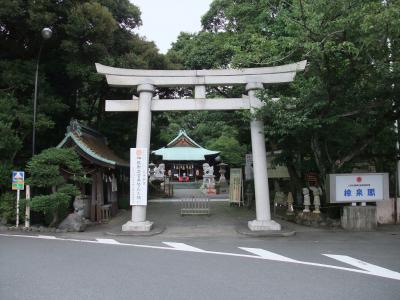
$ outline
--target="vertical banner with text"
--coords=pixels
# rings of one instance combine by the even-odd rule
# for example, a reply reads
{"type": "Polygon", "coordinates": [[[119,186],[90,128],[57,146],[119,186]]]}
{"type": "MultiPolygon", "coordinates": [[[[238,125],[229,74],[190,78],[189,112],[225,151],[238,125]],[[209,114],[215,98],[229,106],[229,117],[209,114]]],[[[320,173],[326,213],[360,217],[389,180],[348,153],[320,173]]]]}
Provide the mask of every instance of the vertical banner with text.
{"type": "Polygon", "coordinates": [[[148,152],[147,148],[131,148],[130,151],[130,205],[147,205],[148,176],[148,152]]]}

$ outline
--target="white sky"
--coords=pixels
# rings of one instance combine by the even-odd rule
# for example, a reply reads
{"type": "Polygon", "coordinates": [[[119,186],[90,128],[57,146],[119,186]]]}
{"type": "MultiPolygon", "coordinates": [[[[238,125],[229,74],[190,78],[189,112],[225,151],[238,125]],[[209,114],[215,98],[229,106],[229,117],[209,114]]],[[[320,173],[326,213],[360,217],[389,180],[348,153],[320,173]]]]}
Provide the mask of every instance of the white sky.
{"type": "Polygon", "coordinates": [[[139,7],[142,13],[141,16],[143,24],[136,32],[143,36],[145,36],[147,40],[155,42],[161,53],[166,53],[171,46],[171,43],[176,41],[176,39],[180,32],[187,32],[191,33],[198,32],[201,28],[201,16],[206,13],[212,0],[129,0],[134,4],[139,7]]]}

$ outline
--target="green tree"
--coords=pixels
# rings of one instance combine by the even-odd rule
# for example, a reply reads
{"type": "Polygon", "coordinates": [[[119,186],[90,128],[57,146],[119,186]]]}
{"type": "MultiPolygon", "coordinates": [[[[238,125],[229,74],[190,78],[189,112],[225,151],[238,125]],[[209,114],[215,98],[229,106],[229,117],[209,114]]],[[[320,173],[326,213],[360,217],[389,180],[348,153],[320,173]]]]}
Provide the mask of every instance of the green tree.
{"type": "Polygon", "coordinates": [[[300,185],[305,172],[317,171],[323,183],[327,173],[351,171],[353,167],[362,161],[376,166],[378,171],[393,170],[395,137],[393,129],[394,120],[398,118],[399,104],[397,98],[399,94],[400,57],[399,53],[400,27],[399,19],[400,5],[399,1],[320,0],[316,1],[300,0],[287,1],[271,0],[246,1],[242,0],[214,0],[202,19],[203,31],[194,35],[181,35],[169,54],[174,63],[189,67],[256,67],[278,65],[308,59],[308,64],[305,73],[297,75],[295,82],[289,85],[273,86],[259,95],[267,104],[258,114],[265,122],[269,148],[283,150],[279,159],[287,164],[293,181],[300,185]],[[280,97],[280,101],[273,101],[273,97],[280,97]]]}
{"type": "Polygon", "coordinates": [[[79,156],[71,149],[66,149],[50,148],[34,156],[28,163],[27,169],[30,175],[27,181],[33,188],[37,188],[45,194],[34,196],[31,201],[31,210],[41,212],[46,216],[51,216],[52,220],[49,225],[51,227],[55,226],[59,221],[60,215],[65,214],[71,202],[72,197],[79,195],[79,189],[73,184],[86,182],[83,169],[80,163],[79,156]],[[65,179],[68,175],[68,180],[65,179]]]}
{"type": "Polygon", "coordinates": [[[20,169],[31,156],[33,101],[35,71],[39,50],[42,46],[39,72],[36,152],[53,146],[62,139],[65,129],[71,118],[76,118],[85,121],[89,125],[98,128],[108,135],[114,148],[121,152],[127,152],[130,146],[134,146],[135,125],[135,115],[104,113],[104,99],[131,98],[134,91],[123,89],[110,89],[102,76],[96,73],[95,62],[118,66],[137,68],[165,68],[167,61],[154,45],[133,32],[142,23],[139,9],[128,0],[82,0],[48,1],[44,0],[32,1],[15,0],[2,3],[0,10],[0,181],[5,184],[0,186],[0,193],[4,191],[10,179],[10,171],[14,168],[20,169]],[[52,27],[53,37],[44,42],[40,34],[43,27],[52,27]],[[114,132],[118,130],[125,134],[122,140],[114,132]]]}
{"type": "Polygon", "coordinates": [[[212,140],[207,143],[207,147],[210,149],[215,149],[221,152],[221,158],[223,162],[227,163],[231,166],[236,167],[241,167],[244,163],[245,155],[247,152],[247,145],[240,145],[238,141],[234,136],[226,135],[222,135],[215,139],[212,140]]]}

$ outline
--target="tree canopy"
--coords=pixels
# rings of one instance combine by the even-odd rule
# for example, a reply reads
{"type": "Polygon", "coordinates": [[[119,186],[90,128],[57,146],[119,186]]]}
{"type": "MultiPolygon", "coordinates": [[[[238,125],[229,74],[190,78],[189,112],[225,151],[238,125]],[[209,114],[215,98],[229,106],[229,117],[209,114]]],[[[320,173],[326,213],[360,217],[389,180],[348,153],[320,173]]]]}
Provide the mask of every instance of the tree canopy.
{"type": "Polygon", "coordinates": [[[0,174],[1,182],[8,186],[10,181],[10,172],[13,166],[23,167],[25,163],[31,156],[34,81],[36,65],[40,49],[42,48],[39,67],[37,129],[37,151],[56,145],[64,135],[66,126],[72,117],[79,119],[103,131],[110,136],[117,150],[128,148],[134,144],[135,126],[135,117],[130,115],[104,114],[104,100],[108,97],[131,97],[133,91],[109,89],[103,77],[96,73],[94,62],[129,68],[166,68],[166,58],[159,53],[153,42],[149,42],[135,34],[133,30],[141,24],[140,12],[138,8],[127,0],[100,0],[30,1],[17,0],[3,2],[0,8],[0,174]],[[53,32],[51,39],[44,41],[41,36],[41,29],[49,26],[53,32]],[[124,134],[114,138],[110,131],[117,129],[124,134]]]}
{"type": "Polygon", "coordinates": [[[168,54],[171,60],[188,68],[232,68],[271,66],[294,62],[306,59],[308,63],[304,74],[299,74],[291,85],[271,86],[259,96],[267,103],[258,115],[264,120],[270,150],[283,150],[279,158],[285,162],[292,171],[291,176],[301,180],[308,171],[318,172],[322,183],[327,173],[350,171],[362,162],[375,167],[377,171],[390,171],[394,169],[396,137],[393,124],[398,117],[399,107],[399,77],[400,5],[399,1],[349,0],[330,1],[326,0],[311,1],[305,0],[282,1],[276,0],[215,0],[202,19],[203,31],[197,34],[182,33],[168,54]],[[274,101],[277,96],[280,100],[274,101]]]}

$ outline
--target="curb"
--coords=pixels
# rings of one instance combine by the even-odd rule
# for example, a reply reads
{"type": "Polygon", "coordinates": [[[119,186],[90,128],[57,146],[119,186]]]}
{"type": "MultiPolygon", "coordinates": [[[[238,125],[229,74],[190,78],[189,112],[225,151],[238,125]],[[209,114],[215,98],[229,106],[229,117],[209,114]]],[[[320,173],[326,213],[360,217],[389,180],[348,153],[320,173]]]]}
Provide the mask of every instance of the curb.
{"type": "Polygon", "coordinates": [[[137,231],[125,232],[121,231],[109,232],[104,232],[105,235],[116,236],[124,236],[128,237],[141,236],[151,236],[158,235],[164,232],[166,228],[165,226],[155,226],[149,231],[137,231]]]}
{"type": "Polygon", "coordinates": [[[236,228],[236,232],[243,235],[254,237],[288,237],[296,235],[296,231],[291,229],[283,228],[282,230],[278,230],[274,231],[273,230],[269,231],[251,231],[248,227],[244,225],[241,225],[236,228]]]}

